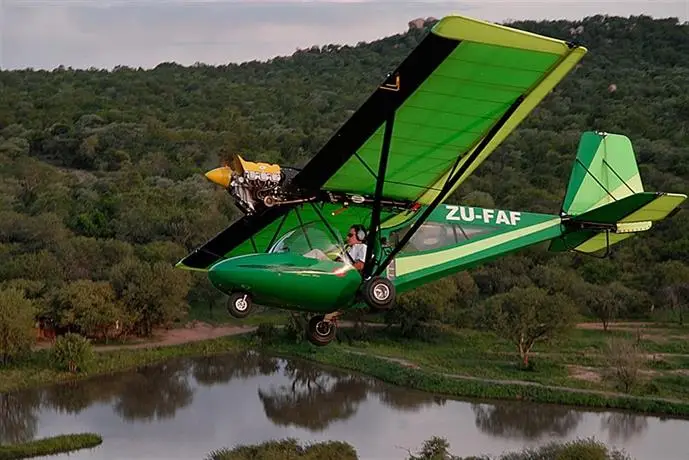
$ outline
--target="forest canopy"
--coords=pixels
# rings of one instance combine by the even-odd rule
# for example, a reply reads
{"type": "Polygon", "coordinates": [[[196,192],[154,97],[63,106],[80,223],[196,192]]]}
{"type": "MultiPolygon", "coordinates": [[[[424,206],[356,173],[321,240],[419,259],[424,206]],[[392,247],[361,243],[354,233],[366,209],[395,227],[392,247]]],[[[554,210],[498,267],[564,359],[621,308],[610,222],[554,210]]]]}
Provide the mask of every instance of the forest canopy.
{"type": "MultiPolygon", "coordinates": [[[[305,164],[399,62],[412,50],[428,30],[414,30],[356,46],[324,45],[299,51],[287,57],[218,66],[163,63],[150,70],[117,67],[111,71],[69,69],[0,71],[0,290],[19,288],[43,316],[63,327],[97,336],[106,322],[146,335],[155,326],[183,318],[190,302],[206,303],[219,297],[202,275],[174,269],[175,262],[226,226],[239,215],[227,194],[202,176],[237,151],[246,159],[298,166],[305,164]]],[[[581,132],[593,129],[627,135],[634,145],[645,189],[689,194],[689,62],[689,26],[671,18],[593,16],[577,21],[522,21],[509,24],[513,27],[580,43],[590,49],[586,57],[454,195],[450,201],[487,203],[505,209],[558,213],[581,132]]],[[[643,317],[654,311],[683,311],[689,278],[677,275],[689,270],[689,215],[684,212],[617,246],[609,259],[549,254],[545,245],[532,248],[470,271],[470,280],[459,274],[450,284],[457,298],[465,285],[480,301],[511,290],[533,286],[570,297],[584,311],[594,303],[590,293],[614,283],[626,316],[643,317]]]]}

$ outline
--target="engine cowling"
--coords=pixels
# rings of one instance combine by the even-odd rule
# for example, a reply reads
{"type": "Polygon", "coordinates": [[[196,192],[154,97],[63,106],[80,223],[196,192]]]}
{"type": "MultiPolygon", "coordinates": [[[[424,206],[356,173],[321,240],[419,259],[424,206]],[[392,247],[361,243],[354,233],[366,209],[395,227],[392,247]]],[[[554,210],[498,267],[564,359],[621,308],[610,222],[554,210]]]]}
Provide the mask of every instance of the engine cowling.
{"type": "Polygon", "coordinates": [[[284,182],[285,176],[279,165],[259,162],[251,162],[245,160],[236,154],[231,165],[215,169],[206,173],[206,177],[213,182],[226,188],[241,209],[248,214],[256,211],[257,202],[264,202],[269,205],[274,199],[278,199],[282,194],[281,186],[284,182]]]}

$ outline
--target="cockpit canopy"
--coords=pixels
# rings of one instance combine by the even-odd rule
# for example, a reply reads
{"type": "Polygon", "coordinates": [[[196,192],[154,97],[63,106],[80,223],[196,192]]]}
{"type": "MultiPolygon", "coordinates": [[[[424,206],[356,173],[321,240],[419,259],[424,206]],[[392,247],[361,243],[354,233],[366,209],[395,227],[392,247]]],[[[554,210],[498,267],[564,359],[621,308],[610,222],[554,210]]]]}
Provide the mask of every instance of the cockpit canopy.
{"type": "Polygon", "coordinates": [[[342,257],[345,249],[345,244],[341,238],[337,238],[326,228],[322,222],[313,222],[303,226],[292,229],[283,234],[270,249],[268,253],[283,253],[287,252],[320,259],[326,258],[333,261],[339,257],[347,261],[348,257],[342,257]]]}

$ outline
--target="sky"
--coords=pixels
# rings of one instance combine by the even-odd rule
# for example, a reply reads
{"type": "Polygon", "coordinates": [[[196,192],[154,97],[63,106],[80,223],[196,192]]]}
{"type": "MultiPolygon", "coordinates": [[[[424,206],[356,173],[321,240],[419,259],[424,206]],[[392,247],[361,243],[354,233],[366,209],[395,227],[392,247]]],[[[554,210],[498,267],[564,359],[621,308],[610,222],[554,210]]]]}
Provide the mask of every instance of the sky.
{"type": "Polygon", "coordinates": [[[466,0],[456,1],[434,0],[184,0],[0,0],[0,69],[52,69],[60,65],[77,68],[112,68],[119,65],[150,68],[162,62],[175,62],[188,66],[198,62],[214,65],[255,60],[266,60],[276,56],[290,55],[298,48],[329,44],[354,44],[405,32],[409,21],[419,17],[440,17],[450,14],[460,14],[496,22],[520,19],[577,19],[598,14],[625,16],[643,14],[655,17],[676,17],[683,21],[689,21],[689,0],[466,0]]]}

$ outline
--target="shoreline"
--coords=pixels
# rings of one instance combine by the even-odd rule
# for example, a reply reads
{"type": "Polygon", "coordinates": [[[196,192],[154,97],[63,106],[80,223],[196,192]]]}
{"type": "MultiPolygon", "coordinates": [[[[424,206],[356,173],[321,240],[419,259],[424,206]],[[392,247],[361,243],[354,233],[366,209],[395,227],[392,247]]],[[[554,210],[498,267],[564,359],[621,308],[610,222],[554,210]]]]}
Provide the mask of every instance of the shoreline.
{"type": "MultiPolygon", "coordinates": [[[[581,409],[629,411],[641,415],[689,418],[689,401],[660,397],[628,395],[623,393],[563,386],[547,385],[532,381],[483,378],[469,375],[431,370],[409,360],[340,348],[336,343],[324,348],[314,348],[310,344],[272,343],[263,344],[256,340],[253,327],[245,327],[225,335],[175,344],[138,343],[134,345],[104,345],[96,348],[98,358],[93,371],[76,375],[45,368],[13,368],[0,371],[0,392],[10,392],[82,380],[101,375],[130,371],[144,365],[158,364],[170,359],[208,356],[252,350],[263,352],[284,359],[300,359],[340,370],[358,373],[394,385],[411,390],[428,392],[454,399],[466,398],[499,401],[519,401],[576,407],[581,409]]],[[[46,355],[47,348],[33,353],[46,355]]]]}
{"type": "Polygon", "coordinates": [[[411,390],[427,392],[453,399],[477,399],[485,401],[508,401],[558,405],[586,410],[599,411],[609,410],[630,412],[639,415],[676,418],[689,420],[689,402],[664,398],[647,397],[569,387],[559,387],[543,385],[535,382],[490,379],[435,372],[416,367],[412,368],[389,360],[384,357],[366,354],[359,355],[359,361],[345,355],[353,353],[347,351],[334,355],[315,357],[315,353],[295,350],[302,345],[289,345],[269,346],[261,348],[272,355],[286,359],[300,359],[343,371],[352,372],[380,380],[385,383],[411,390]]]}

